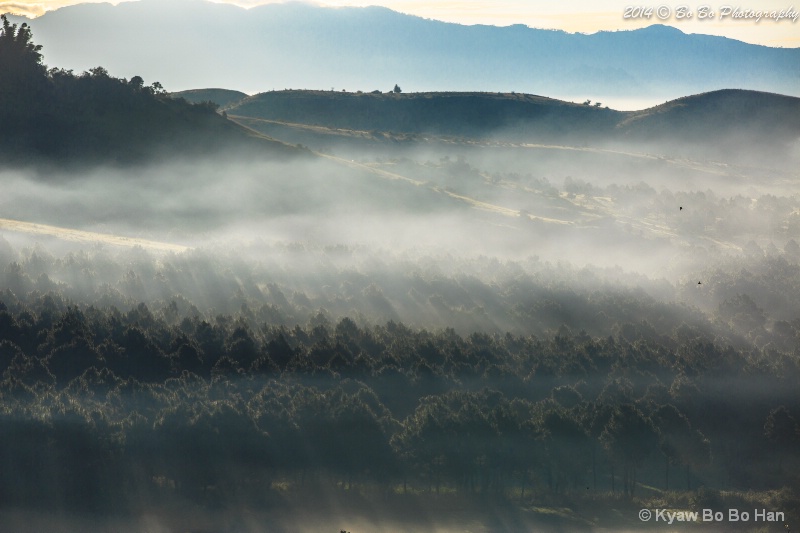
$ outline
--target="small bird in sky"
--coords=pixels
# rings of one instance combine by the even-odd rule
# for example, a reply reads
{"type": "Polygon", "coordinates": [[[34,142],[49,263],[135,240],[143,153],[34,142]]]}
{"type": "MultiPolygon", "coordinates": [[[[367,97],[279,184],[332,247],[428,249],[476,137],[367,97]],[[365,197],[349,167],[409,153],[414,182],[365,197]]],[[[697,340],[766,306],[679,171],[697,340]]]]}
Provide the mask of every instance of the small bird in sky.
{"type": "Polygon", "coordinates": [[[701,281],[697,281],[699,282],[696,284],[701,285],[702,284],[701,281]]]}
{"type": "Polygon", "coordinates": [[[682,212],[683,207],[681,206],[680,205],[679,210],[681,210],[682,212]]]}

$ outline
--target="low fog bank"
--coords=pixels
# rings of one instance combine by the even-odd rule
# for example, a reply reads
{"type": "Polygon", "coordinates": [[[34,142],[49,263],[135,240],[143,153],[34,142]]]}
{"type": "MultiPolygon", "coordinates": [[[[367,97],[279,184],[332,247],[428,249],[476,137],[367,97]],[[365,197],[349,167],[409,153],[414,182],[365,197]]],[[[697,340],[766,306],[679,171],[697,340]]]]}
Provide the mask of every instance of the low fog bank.
{"type": "MultiPolygon", "coordinates": [[[[227,248],[223,245],[173,252],[48,240],[33,243],[8,232],[1,240],[0,314],[0,495],[0,521],[17,532],[115,530],[124,533],[206,533],[431,531],[442,532],[637,530],[639,509],[772,508],[795,518],[800,500],[790,488],[797,476],[795,447],[800,326],[795,304],[800,294],[800,250],[722,257],[706,264],[702,285],[690,278],[674,283],[615,268],[584,268],[532,258],[515,260],[357,246],[258,242],[227,248]]],[[[700,524],[698,531],[732,531],[731,524],[700,524]]]]}
{"type": "Polygon", "coordinates": [[[525,145],[475,145],[431,143],[425,147],[397,148],[391,157],[366,150],[316,157],[301,157],[279,161],[245,156],[215,157],[122,169],[98,168],[78,174],[37,173],[3,170],[4,195],[0,200],[0,218],[172,243],[198,248],[220,245],[231,249],[255,241],[271,244],[299,243],[314,246],[351,246],[398,252],[418,250],[469,258],[481,255],[518,261],[534,255],[551,262],[565,261],[578,266],[618,267],[654,278],[664,277],[674,283],[684,275],[695,276],[695,261],[726,254],[737,255],[752,243],[764,251],[781,250],[800,233],[800,196],[795,175],[790,172],[603,149],[525,145]]]}
{"type": "Polygon", "coordinates": [[[335,325],[347,316],[363,327],[394,322],[429,330],[453,329],[462,335],[476,332],[544,335],[563,327],[600,337],[619,330],[623,324],[638,324],[636,335],[670,335],[687,326],[692,330],[721,336],[738,345],[770,346],[792,352],[800,328],[795,303],[800,297],[800,246],[765,253],[756,247],[736,254],[704,255],[700,248],[692,248],[684,264],[694,264],[695,270],[674,280],[650,277],[618,267],[602,268],[547,261],[536,256],[515,260],[486,256],[465,257],[426,249],[401,250],[358,246],[248,241],[231,248],[220,244],[178,252],[119,247],[100,242],[89,245],[64,241],[53,237],[31,237],[9,232],[0,237],[2,299],[10,309],[66,309],[70,304],[129,312],[144,304],[146,311],[174,326],[186,320],[218,320],[221,315],[235,315],[261,337],[265,327],[320,324],[335,325]]]}
{"type": "Polygon", "coordinates": [[[798,514],[797,482],[798,384],[800,344],[800,195],[793,171],[583,146],[544,146],[495,141],[473,145],[441,139],[430,144],[381,153],[356,150],[278,160],[236,155],[82,172],[35,173],[4,169],[0,180],[0,434],[0,522],[14,530],[229,533],[340,531],[545,531],[638,530],[638,509],[766,508],[798,514]]]}
{"type": "Polygon", "coordinates": [[[305,324],[319,313],[333,323],[347,316],[369,325],[397,320],[415,327],[539,334],[562,326],[603,336],[616,324],[634,320],[639,305],[662,309],[652,325],[667,332],[687,321],[767,344],[776,326],[798,319],[791,303],[798,289],[800,194],[790,174],[604,150],[535,146],[475,146],[432,144],[423,149],[401,150],[402,157],[302,157],[280,161],[238,155],[126,168],[98,168],[82,173],[38,174],[4,169],[0,218],[55,226],[35,237],[7,223],[0,246],[0,266],[8,294],[23,301],[29,293],[58,292],[66,301],[129,309],[144,301],[154,313],[175,304],[183,318],[249,310],[251,324],[305,324]],[[162,254],[145,243],[128,251],[108,235],[186,246],[188,251],[162,254]],[[746,331],[737,331],[732,318],[742,312],[756,314],[746,331]]]}

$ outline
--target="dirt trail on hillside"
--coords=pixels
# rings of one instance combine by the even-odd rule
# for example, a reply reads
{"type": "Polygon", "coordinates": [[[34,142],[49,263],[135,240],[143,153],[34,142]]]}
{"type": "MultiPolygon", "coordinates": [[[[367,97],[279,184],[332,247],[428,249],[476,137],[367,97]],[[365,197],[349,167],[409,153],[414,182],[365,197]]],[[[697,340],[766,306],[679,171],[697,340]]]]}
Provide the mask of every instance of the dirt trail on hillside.
{"type": "Polygon", "coordinates": [[[117,246],[130,247],[140,246],[145,249],[156,251],[182,252],[188,250],[189,246],[110,234],[86,231],[8,219],[0,218],[0,231],[8,231],[31,234],[52,236],[63,240],[76,242],[101,243],[117,246]]]}

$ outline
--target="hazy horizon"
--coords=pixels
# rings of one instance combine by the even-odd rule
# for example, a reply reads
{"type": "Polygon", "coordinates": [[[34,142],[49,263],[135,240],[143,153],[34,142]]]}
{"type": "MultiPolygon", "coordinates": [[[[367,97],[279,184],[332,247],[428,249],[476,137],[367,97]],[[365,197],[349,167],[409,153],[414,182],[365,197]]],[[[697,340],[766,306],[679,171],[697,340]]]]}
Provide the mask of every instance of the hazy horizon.
{"type": "MultiPolygon", "coordinates": [[[[377,8],[324,8],[296,3],[259,5],[250,10],[199,0],[121,2],[115,5],[83,4],[50,11],[30,22],[35,41],[43,45],[47,66],[83,72],[99,65],[118,77],[142,76],[147,83],[158,81],[170,92],[217,87],[254,94],[289,88],[356,92],[389,91],[397,84],[406,92],[449,91],[520,92],[575,102],[590,100],[621,111],[640,110],[682,97],[720,89],[747,89],[798,96],[795,68],[800,50],[770,48],[719,37],[689,34],[684,26],[649,16],[645,30],[638,24],[592,34],[537,30],[526,26],[463,26],[377,8]],[[204,22],[214,18],[221,27],[237,27],[235,39],[224,38],[225,32],[202,33],[204,22]],[[141,27],[146,27],[149,38],[141,39],[141,27]],[[84,27],[81,22],[85,18],[95,22],[84,27]]],[[[787,23],[770,21],[775,28],[787,23]]],[[[764,20],[752,26],[767,27],[764,20]]]]}
{"type": "MultiPolygon", "coordinates": [[[[521,24],[535,28],[563,30],[572,33],[588,33],[636,29],[655,23],[669,24],[686,33],[717,35],[765,46],[794,48],[800,46],[800,37],[794,29],[796,22],[759,20],[745,18],[735,19],[732,14],[722,18],[699,20],[696,14],[690,17],[675,15],[678,5],[670,6],[670,15],[661,17],[653,14],[649,17],[625,17],[625,9],[631,5],[623,0],[605,0],[601,2],[580,1],[557,5],[551,2],[519,0],[488,2],[484,0],[469,0],[458,2],[421,2],[414,0],[346,0],[310,1],[304,3],[330,7],[355,7],[382,6],[403,13],[431,19],[468,25],[479,24],[502,26],[521,24]]],[[[73,0],[15,0],[0,2],[0,12],[7,11],[20,15],[35,17],[62,7],[84,3],[107,3],[100,0],[85,2],[73,0]]],[[[216,3],[227,4],[248,8],[274,3],[285,3],[287,0],[210,0],[216,3]]],[[[790,7],[778,0],[766,0],[759,3],[757,10],[766,12],[786,10],[790,7]]],[[[158,0],[162,2],[185,3],[188,0],[158,0]]],[[[106,2],[115,5],[122,2],[117,1],[106,2]]],[[[697,6],[689,6],[694,10],[697,6]]],[[[722,6],[714,6],[715,10],[722,6]]]]}

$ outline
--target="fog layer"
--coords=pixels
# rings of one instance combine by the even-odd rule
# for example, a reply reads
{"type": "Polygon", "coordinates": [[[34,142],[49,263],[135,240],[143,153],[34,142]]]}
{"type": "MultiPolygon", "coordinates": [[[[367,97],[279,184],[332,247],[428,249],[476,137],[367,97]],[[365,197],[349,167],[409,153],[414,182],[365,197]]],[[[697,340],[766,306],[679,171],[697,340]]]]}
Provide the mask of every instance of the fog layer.
{"type": "Polygon", "coordinates": [[[18,531],[118,529],[122,531],[417,531],[636,530],[638,508],[659,505],[700,509],[726,501],[793,511],[797,496],[786,487],[796,478],[794,443],[800,288],[800,203],[790,170],[761,167],[714,172],[715,162],[624,155],[625,150],[434,142],[393,151],[328,148],[284,162],[217,155],[206,159],[72,173],[3,170],[0,236],[0,423],[7,438],[0,445],[0,491],[9,496],[0,518],[18,531]],[[631,440],[624,428],[639,428],[631,440]]]}

